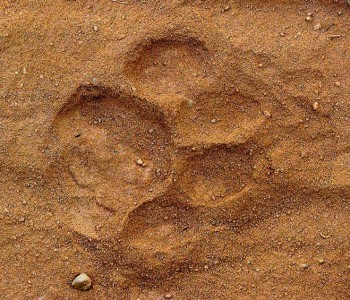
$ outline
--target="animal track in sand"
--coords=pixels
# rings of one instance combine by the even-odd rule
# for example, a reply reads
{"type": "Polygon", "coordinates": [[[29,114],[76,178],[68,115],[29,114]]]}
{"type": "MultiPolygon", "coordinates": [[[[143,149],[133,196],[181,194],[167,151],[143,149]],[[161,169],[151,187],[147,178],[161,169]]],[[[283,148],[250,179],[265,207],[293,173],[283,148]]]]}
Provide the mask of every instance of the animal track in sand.
{"type": "Polygon", "coordinates": [[[254,150],[246,145],[230,146],[223,145],[209,148],[201,153],[197,153],[189,156],[185,162],[180,168],[179,178],[177,183],[185,193],[189,196],[191,204],[195,206],[202,205],[209,207],[221,206],[226,200],[235,196],[240,197],[240,193],[246,189],[253,180],[254,165],[257,159],[253,154],[254,150]]]}
{"type": "Polygon", "coordinates": [[[251,182],[253,169],[256,158],[247,144],[237,145],[218,145],[186,155],[180,168],[175,166],[173,160],[182,160],[174,147],[163,113],[155,106],[136,97],[117,92],[100,86],[81,86],[58,114],[53,123],[53,132],[57,142],[57,150],[59,154],[58,169],[64,180],[65,193],[70,196],[62,217],[70,228],[79,234],[97,241],[108,241],[112,244],[117,240],[121,240],[120,249],[123,258],[121,266],[133,272],[137,277],[170,275],[175,268],[192,260],[190,254],[193,249],[197,251],[211,225],[200,219],[201,214],[196,207],[201,206],[209,208],[225,203],[226,198],[240,197],[240,193],[251,182]],[[146,165],[136,163],[141,158],[146,165]]]}
{"type": "Polygon", "coordinates": [[[174,269],[191,260],[190,255],[191,251],[195,248],[197,243],[202,240],[201,233],[204,229],[201,225],[199,212],[193,207],[187,204],[185,196],[176,195],[169,192],[157,198],[150,202],[146,202],[142,205],[134,210],[129,216],[127,221],[119,238],[123,241],[124,245],[123,257],[129,270],[133,270],[138,277],[160,277],[172,273],[174,269]]]}
{"type": "Polygon", "coordinates": [[[58,156],[57,168],[64,179],[63,187],[70,200],[62,217],[68,226],[79,234],[99,242],[119,245],[107,251],[112,258],[116,252],[121,260],[115,263],[137,276],[142,278],[151,276],[158,277],[171,274],[178,266],[189,262],[200,263],[201,259],[191,259],[191,251],[201,252],[200,248],[207,233],[212,231],[212,224],[202,218],[204,210],[214,208],[244,198],[246,189],[253,183],[253,172],[258,156],[252,153],[254,147],[249,142],[266,119],[262,114],[259,102],[240,93],[229,93],[220,90],[221,85],[216,85],[218,78],[213,72],[212,58],[204,43],[195,38],[174,37],[148,41],[140,45],[131,53],[133,58],[126,63],[125,74],[134,87],[131,94],[99,86],[88,85],[80,87],[58,114],[53,123],[53,129],[58,156]],[[189,155],[181,156],[183,151],[190,151],[189,155]],[[196,148],[194,152],[188,148],[196,148]]]}
{"type": "Polygon", "coordinates": [[[211,63],[211,58],[204,44],[195,37],[173,37],[157,39],[153,39],[144,44],[140,44],[135,50],[130,53],[131,59],[126,65],[125,72],[127,76],[136,89],[139,96],[144,97],[162,107],[168,107],[174,105],[184,96],[188,96],[194,92],[207,91],[214,82],[210,75],[213,71],[211,63]]]}
{"type": "Polygon", "coordinates": [[[196,0],[146,1],[134,0],[92,1],[60,1],[56,7],[48,1],[24,1],[3,1],[0,35],[0,50],[2,63],[0,125],[0,206],[2,259],[1,298],[28,299],[77,299],[160,300],[281,299],[350,299],[350,121],[350,92],[349,14],[344,1],[252,1],[196,0]],[[93,287],[87,294],[71,288],[69,282],[82,271],[92,279],[93,287]]]}
{"type": "Polygon", "coordinates": [[[179,146],[189,146],[199,144],[240,144],[245,142],[255,134],[258,128],[266,119],[261,112],[260,104],[253,99],[247,98],[237,93],[229,96],[224,94],[214,93],[205,93],[198,96],[189,102],[182,102],[175,117],[176,129],[175,143],[179,146]]]}
{"type": "Polygon", "coordinates": [[[162,119],[162,114],[155,107],[136,98],[116,93],[102,87],[84,86],[79,89],[57,116],[53,124],[54,133],[57,139],[57,151],[59,152],[62,174],[69,184],[66,184],[67,192],[70,196],[83,194],[96,197],[98,205],[106,208],[113,213],[113,226],[118,228],[122,223],[128,212],[145,201],[152,198],[164,189],[168,180],[171,163],[170,151],[171,143],[168,130],[162,119]]]}
{"type": "Polygon", "coordinates": [[[215,66],[221,63],[219,58],[206,47],[205,43],[197,37],[188,37],[177,34],[170,34],[169,36],[151,40],[139,44],[134,50],[129,53],[130,58],[124,70],[125,75],[138,96],[158,106],[168,116],[167,120],[174,132],[173,138],[177,147],[184,147],[199,144],[236,144],[243,143],[253,136],[258,128],[267,119],[262,114],[262,108],[259,102],[252,97],[245,96],[239,92],[235,92],[231,82],[226,79],[224,84],[222,74],[217,74],[215,66]],[[229,92],[225,90],[225,86],[231,87],[229,92]]]}

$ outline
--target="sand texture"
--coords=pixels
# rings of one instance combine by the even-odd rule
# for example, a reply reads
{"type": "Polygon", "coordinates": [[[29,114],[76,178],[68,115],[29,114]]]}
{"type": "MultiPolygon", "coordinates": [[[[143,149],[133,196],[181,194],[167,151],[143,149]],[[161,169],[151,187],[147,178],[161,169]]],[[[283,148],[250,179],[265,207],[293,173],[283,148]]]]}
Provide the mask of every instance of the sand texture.
{"type": "Polygon", "coordinates": [[[69,299],[143,300],[304,299],[350,299],[350,6],[345,1],[250,1],[178,0],[156,1],[117,0],[113,1],[69,0],[46,1],[42,0],[0,1],[0,259],[0,299],[64,300],[69,299]],[[84,272],[93,283],[83,291],[71,287],[72,279],[84,272]]]}

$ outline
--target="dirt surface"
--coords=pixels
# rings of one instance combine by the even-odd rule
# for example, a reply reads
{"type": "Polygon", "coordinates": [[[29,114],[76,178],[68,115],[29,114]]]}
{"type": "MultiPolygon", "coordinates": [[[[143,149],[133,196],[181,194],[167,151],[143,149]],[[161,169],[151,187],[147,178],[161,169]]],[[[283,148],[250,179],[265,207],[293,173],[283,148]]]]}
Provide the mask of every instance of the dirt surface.
{"type": "Polygon", "coordinates": [[[0,3],[0,221],[0,289],[1,299],[102,299],[135,300],[288,299],[350,299],[350,6],[344,1],[192,1],[188,0],[160,1],[67,1],[11,0],[0,3]],[[91,277],[94,286],[88,291],[75,290],[70,286],[74,277],[83,271],[91,277]]]}

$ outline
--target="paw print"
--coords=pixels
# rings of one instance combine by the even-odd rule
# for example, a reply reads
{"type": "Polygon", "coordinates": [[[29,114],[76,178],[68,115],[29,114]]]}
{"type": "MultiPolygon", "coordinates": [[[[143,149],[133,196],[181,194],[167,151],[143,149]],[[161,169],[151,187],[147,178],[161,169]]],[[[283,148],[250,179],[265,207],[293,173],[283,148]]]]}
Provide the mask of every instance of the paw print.
{"type": "Polygon", "coordinates": [[[171,274],[175,266],[185,265],[192,259],[191,254],[200,251],[208,233],[215,231],[216,222],[226,222],[221,212],[245,205],[250,199],[251,192],[261,185],[260,170],[266,167],[262,159],[264,151],[253,139],[258,129],[267,119],[262,113],[260,103],[236,91],[226,92],[222,74],[217,73],[215,67],[219,62],[203,42],[196,38],[172,35],[147,42],[136,47],[131,54],[132,59],[126,63],[124,72],[129,87],[124,89],[92,85],[80,86],[57,115],[53,123],[53,134],[57,156],[55,165],[64,193],[68,198],[68,212],[62,217],[67,226],[82,237],[97,243],[109,243],[114,250],[108,250],[107,260],[112,259],[117,252],[119,265],[141,277],[171,274]],[[212,221],[209,214],[218,218],[212,221]]]}

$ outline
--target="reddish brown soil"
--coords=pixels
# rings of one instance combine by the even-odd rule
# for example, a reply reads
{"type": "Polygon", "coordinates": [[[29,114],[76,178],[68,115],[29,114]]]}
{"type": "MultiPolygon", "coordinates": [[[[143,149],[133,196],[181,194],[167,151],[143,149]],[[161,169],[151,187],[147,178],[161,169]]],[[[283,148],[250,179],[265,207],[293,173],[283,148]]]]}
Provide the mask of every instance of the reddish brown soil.
{"type": "Polygon", "coordinates": [[[254,299],[350,299],[350,14],[350,6],[344,1],[203,1],[186,0],[162,1],[62,1],[0,1],[0,91],[0,225],[0,299],[96,299],[161,300],[166,294],[175,300],[254,299]],[[85,292],[73,289],[70,285],[75,275],[86,272],[93,281],[93,288],[85,292]]]}

